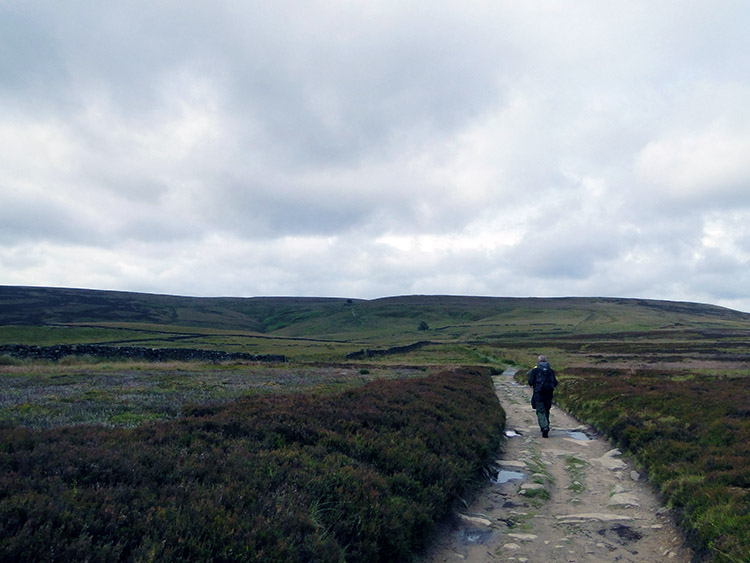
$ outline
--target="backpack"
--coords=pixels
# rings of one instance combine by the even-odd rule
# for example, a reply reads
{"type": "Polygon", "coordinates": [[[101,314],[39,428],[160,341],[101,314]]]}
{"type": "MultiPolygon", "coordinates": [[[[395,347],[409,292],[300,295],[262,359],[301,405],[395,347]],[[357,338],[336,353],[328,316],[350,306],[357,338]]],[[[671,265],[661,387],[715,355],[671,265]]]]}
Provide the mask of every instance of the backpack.
{"type": "Polygon", "coordinates": [[[537,375],[536,373],[537,383],[536,387],[538,391],[545,392],[550,392],[554,390],[555,386],[554,373],[549,364],[545,365],[537,366],[537,375]]]}

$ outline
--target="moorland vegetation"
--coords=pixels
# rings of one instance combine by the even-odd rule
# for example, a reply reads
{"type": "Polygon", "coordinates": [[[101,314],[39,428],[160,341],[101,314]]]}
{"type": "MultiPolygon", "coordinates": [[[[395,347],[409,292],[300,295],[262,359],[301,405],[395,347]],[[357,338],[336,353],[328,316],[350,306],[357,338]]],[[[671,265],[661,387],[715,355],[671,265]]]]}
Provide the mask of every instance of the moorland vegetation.
{"type": "Polygon", "coordinates": [[[648,369],[625,370],[588,368],[567,370],[558,395],[558,403],[581,420],[590,423],[638,461],[668,506],[672,507],[695,545],[724,561],[750,561],[750,407],[747,403],[749,384],[747,376],[719,377],[680,370],[648,369]]]}
{"type": "MultiPolygon", "coordinates": [[[[546,352],[560,372],[558,403],[601,431],[635,458],[667,505],[672,508],[700,558],[731,562],[750,560],[750,484],[750,418],[746,401],[750,396],[750,318],[748,314],[709,305],[648,300],[596,298],[538,299],[420,296],[371,300],[294,298],[204,299],[88,291],[0,287],[0,344],[56,345],[61,344],[187,348],[258,354],[282,354],[290,360],[283,369],[230,363],[155,367],[85,358],[51,364],[6,357],[0,363],[8,399],[0,403],[0,417],[9,432],[29,433],[37,443],[79,433],[80,421],[66,427],[63,415],[82,403],[74,400],[67,411],[61,399],[87,394],[86,431],[104,442],[123,433],[136,444],[147,428],[179,428],[206,417],[245,416],[242,405],[295,393],[331,406],[358,389],[388,394],[392,385],[410,385],[449,366],[473,366],[496,371],[511,363],[525,371],[539,352],[546,352]],[[139,397],[160,397],[131,410],[125,378],[135,372],[150,374],[138,379],[139,397]],[[64,382],[73,384],[68,395],[61,391],[64,382]],[[290,367],[306,377],[288,377],[290,367]],[[199,405],[209,405],[216,411],[201,411],[199,405]]],[[[324,530],[320,545],[336,550],[329,521],[320,520],[335,507],[345,513],[352,506],[335,499],[331,505],[304,496],[304,487],[287,494],[301,494],[313,529],[324,530]]],[[[448,404],[419,414],[441,418],[448,404]]],[[[209,433],[214,453],[225,435],[209,433]]],[[[157,497],[147,497],[142,506],[160,507],[157,497]]],[[[345,462],[362,469],[366,462],[359,458],[345,462]]],[[[307,467],[327,467],[314,459],[307,467]]],[[[298,459],[308,460],[311,454],[305,449],[298,459]]],[[[384,523],[367,512],[367,521],[384,523]]],[[[371,474],[356,478],[375,483],[371,474]]],[[[198,506],[209,502],[198,495],[198,506]]],[[[77,479],[72,490],[81,491],[77,479]]],[[[89,490],[88,502],[97,495],[89,490]]]]}
{"type": "Polygon", "coordinates": [[[504,425],[504,413],[498,408],[487,372],[461,370],[409,379],[381,380],[338,394],[297,393],[256,395],[221,405],[197,404],[186,406],[180,418],[117,429],[91,425],[62,426],[41,430],[16,426],[0,428],[0,556],[3,560],[136,561],[151,560],[368,561],[403,560],[424,544],[435,523],[445,516],[452,503],[496,453],[504,425]]]}

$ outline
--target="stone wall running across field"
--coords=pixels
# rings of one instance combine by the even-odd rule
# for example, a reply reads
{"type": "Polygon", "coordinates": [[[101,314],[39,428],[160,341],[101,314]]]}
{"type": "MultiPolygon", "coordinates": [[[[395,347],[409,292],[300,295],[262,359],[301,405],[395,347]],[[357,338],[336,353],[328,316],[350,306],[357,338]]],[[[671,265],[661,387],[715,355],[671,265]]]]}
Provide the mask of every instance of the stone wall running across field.
{"type": "Polygon", "coordinates": [[[376,350],[370,349],[362,349],[358,351],[349,353],[346,356],[347,359],[362,359],[380,356],[390,355],[410,352],[411,351],[415,350],[432,343],[429,341],[420,341],[409,345],[392,347],[387,349],[376,350]]]}
{"type": "Polygon", "coordinates": [[[0,345],[0,354],[23,359],[39,359],[56,361],[67,356],[83,356],[87,355],[99,358],[153,361],[159,362],[164,361],[227,361],[238,360],[272,362],[287,362],[286,356],[274,354],[263,354],[233,353],[222,351],[187,348],[155,348],[120,346],[110,346],[90,344],[62,344],[50,346],[20,345],[0,345]]]}

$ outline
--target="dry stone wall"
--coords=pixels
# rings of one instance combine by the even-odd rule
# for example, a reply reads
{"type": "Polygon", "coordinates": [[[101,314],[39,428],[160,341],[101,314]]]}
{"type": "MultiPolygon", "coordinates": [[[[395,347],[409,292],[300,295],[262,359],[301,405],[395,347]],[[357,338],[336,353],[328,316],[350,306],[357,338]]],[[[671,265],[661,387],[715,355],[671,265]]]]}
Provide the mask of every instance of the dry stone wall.
{"type": "Polygon", "coordinates": [[[167,361],[209,361],[214,362],[239,360],[269,362],[287,362],[286,356],[274,354],[255,354],[188,348],[156,348],[117,346],[110,346],[90,344],[62,344],[50,346],[22,345],[0,345],[0,354],[22,359],[39,359],[57,361],[66,356],[93,356],[98,358],[152,361],[158,362],[167,361]]]}

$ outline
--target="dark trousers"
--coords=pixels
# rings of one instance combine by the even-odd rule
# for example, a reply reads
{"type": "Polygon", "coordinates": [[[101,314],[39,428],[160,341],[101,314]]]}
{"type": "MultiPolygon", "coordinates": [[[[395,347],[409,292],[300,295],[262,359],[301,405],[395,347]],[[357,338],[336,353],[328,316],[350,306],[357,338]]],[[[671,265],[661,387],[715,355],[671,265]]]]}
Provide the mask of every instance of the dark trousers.
{"type": "Polygon", "coordinates": [[[553,397],[551,393],[536,393],[535,398],[535,405],[537,416],[539,426],[541,430],[548,429],[550,424],[549,417],[553,397]]]}

